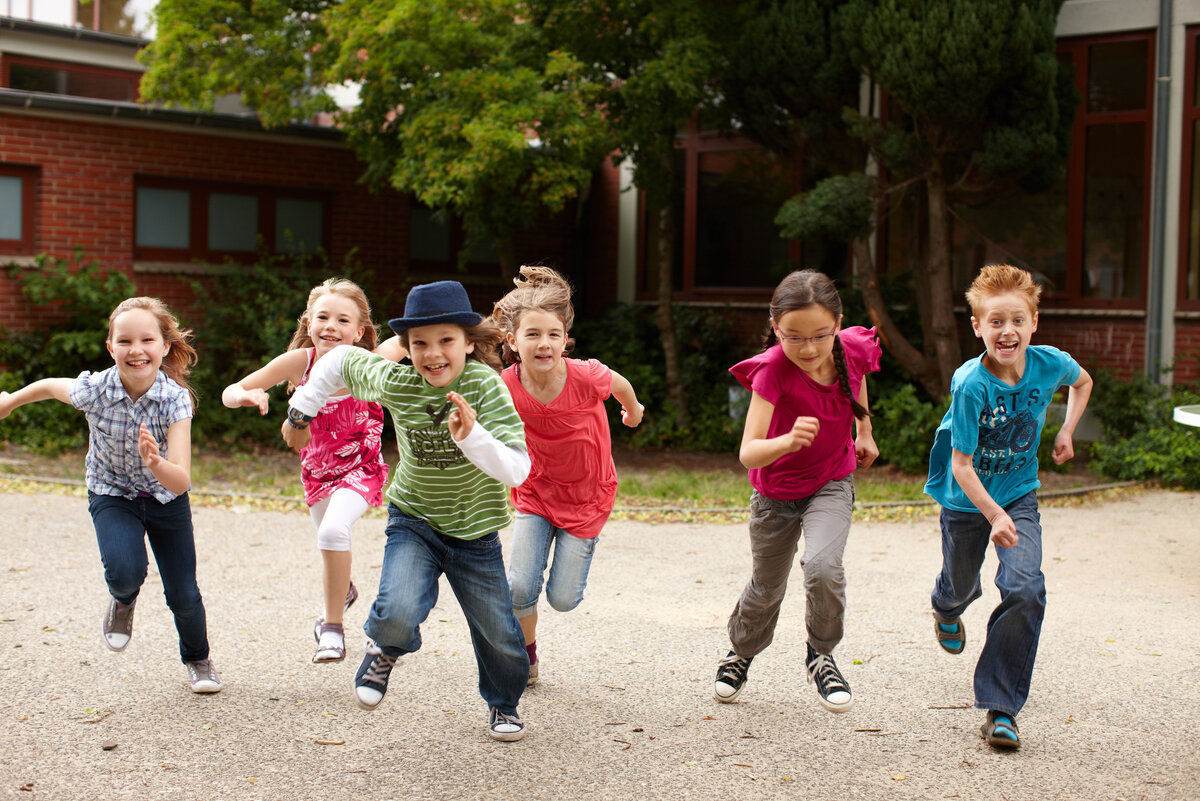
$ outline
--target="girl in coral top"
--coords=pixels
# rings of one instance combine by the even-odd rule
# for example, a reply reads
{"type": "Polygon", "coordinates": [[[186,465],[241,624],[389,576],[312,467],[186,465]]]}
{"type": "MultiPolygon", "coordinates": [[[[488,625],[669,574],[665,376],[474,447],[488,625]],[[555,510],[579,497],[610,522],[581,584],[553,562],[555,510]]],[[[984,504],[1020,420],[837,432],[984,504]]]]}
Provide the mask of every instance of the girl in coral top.
{"type": "Polygon", "coordinates": [[[511,365],[501,373],[524,425],[532,466],[528,479],[510,492],[517,513],[510,556],[509,579],[515,614],[523,628],[530,664],[530,686],[539,678],[536,641],[537,605],[548,563],[547,600],[556,611],[571,611],[582,601],[589,568],[600,532],[613,508],[617,483],[604,400],[611,394],[621,403],[623,424],[633,428],[640,424],[644,411],[630,382],[597,360],[564,359],[574,342],[568,336],[574,317],[570,286],[561,275],[548,267],[522,266],[514,289],[494,305],[493,317],[505,333],[503,356],[511,365]]]}

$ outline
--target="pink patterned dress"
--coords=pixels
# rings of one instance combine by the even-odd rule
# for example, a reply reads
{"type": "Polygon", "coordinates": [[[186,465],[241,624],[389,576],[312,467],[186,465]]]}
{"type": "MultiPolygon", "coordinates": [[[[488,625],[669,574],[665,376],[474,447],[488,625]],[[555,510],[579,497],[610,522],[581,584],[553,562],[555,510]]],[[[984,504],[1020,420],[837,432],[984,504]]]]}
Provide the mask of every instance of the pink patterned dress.
{"type": "MultiPolygon", "coordinates": [[[[305,490],[305,501],[310,507],[340,488],[347,488],[359,493],[371,506],[380,506],[383,502],[382,491],[387,482],[388,467],[381,454],[381,439],[383,428],[383,409],[379,403],[363,401],[346,395],[330,399],[311,422],[311,442],[300,451],[302,484],[305,490]]],[[[315,349],[309,349],[309,361],[301,384],[307,381],[315,358],[315,349]]]]}

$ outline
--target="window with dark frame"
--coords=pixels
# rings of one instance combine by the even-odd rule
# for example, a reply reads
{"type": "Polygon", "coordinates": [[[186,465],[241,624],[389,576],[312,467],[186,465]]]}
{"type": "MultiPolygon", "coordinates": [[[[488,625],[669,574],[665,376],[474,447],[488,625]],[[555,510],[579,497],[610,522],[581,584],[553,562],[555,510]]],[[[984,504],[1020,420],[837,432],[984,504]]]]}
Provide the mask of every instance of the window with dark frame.
{"type": "Polygon", "coordinates": [[[1179,279],[1177,293],[1177,307],[1184,309],[1200,309],[1200,53],[1200,25],[1187,28],[1186,38],[1183,119],[1181,196],[1179,226],[1179,279]]]}
{"type": "Polygon", "coordinates": [[[267,187],[193,181],[140,175],[135,180],[134,225],[134,259],[148,261],[253,261],[261,250],[269,253],[312,254],[326,247],[328,241],[329,215],[328,202],[324,193],[284,187],[267,187]]]}
{"type": "Polygon", "coordinates": [[[0,163],[0,254],[8,256],[18,256],[33,255],[35,247],[35,202],[38,167],[0,163]]]}
{"type": "Polygon", "coordinates": [[[121,102],[134,102],[138,101],[141,72],[115,69],[7,54],[0,60],[0,86],[16,90],[82,97],[121,102]]]}
{"type": "Polygon", "coordinates": [[[423,281],[445,277],[458,280],[464,273],[459,268],[460,253],[466,248],[465,275],[491,279],[499,277],[499,257],[491,242],[469,243],[461,218],[447,212],[434,210],[412,198],[409,203],[409,269],[415,279],[423,281]]]}
{"type": "MultiPolygon", "coordinates": [[[[1144,278],[1148,243],[1143,233],[1149,210],[1149,183],[1154,51],[1153,31],[1092,38],[1061,40],[1058,44],[1059,63],[1073,68],[1081,102],[1072,124],[1072,146],[1061,180],[1044,192],[1001,198],[974,208],[957,208],[950,218],[955,291],[964,290],[982,265],[1004,261],[1029,269],[1044,288],[1043,301],[1049,305],[1073,307],[1140,308],[1144,302],[1144,278]]],[[[925,208],[912,198],[893,209],[884,225],[884,260],[890,272],[903,272],[926,257],[925,208]]]]}

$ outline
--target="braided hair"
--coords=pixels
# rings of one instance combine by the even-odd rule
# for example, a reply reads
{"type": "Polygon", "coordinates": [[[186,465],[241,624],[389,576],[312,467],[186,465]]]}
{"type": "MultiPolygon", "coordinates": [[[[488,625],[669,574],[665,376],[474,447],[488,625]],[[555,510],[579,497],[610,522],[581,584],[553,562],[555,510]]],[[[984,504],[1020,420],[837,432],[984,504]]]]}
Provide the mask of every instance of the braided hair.
{"type": "MultiPolygon", "coordinates": [[[[842,302],[835,285],[825,274],[814,270],[799,270],[791,273],[778,285],[773,294],[770,306],[771,319],[776,322],[787,312],[818,305],[830,312],[836,321],[842,317],[842,302]]],[[[849,401],[856,420],[871,416],[869,410],[858,402],[850,383],[844,348],[839,336],[835,335],[832,353],[840,387],[849,401]]],[[[776,341],[773,326],[764,338],[764,345],[769,346],[776,341]]]]}

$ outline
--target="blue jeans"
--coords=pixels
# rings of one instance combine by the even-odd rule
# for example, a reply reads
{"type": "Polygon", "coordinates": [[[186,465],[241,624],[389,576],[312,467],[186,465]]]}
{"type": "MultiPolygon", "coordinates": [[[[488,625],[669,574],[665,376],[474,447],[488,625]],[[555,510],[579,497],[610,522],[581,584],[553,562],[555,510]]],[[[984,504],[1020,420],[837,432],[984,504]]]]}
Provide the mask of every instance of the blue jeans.
{"type": "Polygon", "coordinates": [[[89,492],[88,502],[95,529],[106,582],[111,595],[123,604],[133,604],[148,573],[148,557],[144,541],[148,538],[159,572],[167,604],[173,615],[180,642],[180,655],[183,662],[201,661],[209,656],[205,610],[196,578],[196,555],[189,498],[186,493],[165,504],[151,497],[141,497],[131,500],[117,496],[99,495],[89,492]]]}
{"type": "Polygon", "coordinates": [[[588,574],[598,538],[583,538],[574,536],[564,529],[555,526],[537,514],[517,513],[510,556],[509,583],[515,615],[520,619],[535,613],[552,545],[555,553],[546,585],[546,597],[551,607],[560,612],[566,612],[576,608],[583,599],[588,574]]]}
{"type": "Polygon", "coordinates": [[[479,692],[487,704],[515,716],[518,702],[528,679],[529,663],[520,626],[513,613],[498,533],[493,532],[472,541],[439,534],[424,520],[408,516],[390,503],[379,589],[363,631],[390,657],[415,652],[421,647],[420,627],[438,600],[439,578],[444,573],[467,619],[479,673],[479,692]]]}
{"type": "MultiPolygon", "coordinates": [[[[1045,578],[1041,570],[1042,552],[1042,532],[1036,494],[1032,491],[1004,508],[1016,526],[1019,543],[1009,548],[996,548],[999,564],[995,581],[1001,600],[989,619],[986,638],[977,663],[974,680],[975,706],[980,709],[995,710],[1016,716],[1027,700],[1046,604],[1045,578]]],[[[990,540],[991,525],[983,515],[942,509],[941,516],[943,568],[935,583],[931,599],[933,610],[944,618],[958,617],[981,593],[980,572],[990,540]]]]}

